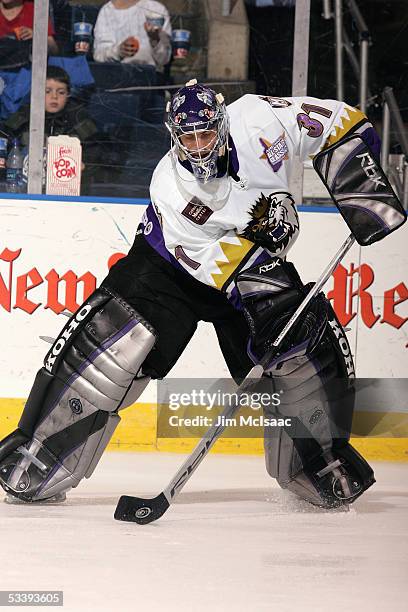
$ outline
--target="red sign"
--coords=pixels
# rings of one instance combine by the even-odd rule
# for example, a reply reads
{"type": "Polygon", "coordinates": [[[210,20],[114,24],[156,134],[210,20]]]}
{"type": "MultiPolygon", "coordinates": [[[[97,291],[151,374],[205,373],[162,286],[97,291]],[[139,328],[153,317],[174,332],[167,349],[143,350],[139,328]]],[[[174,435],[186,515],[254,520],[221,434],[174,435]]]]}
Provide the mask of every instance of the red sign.
{"type": "Polygon", "coordinates": [[[342,325],[346,326],[357,314],[357,301],[359,297],[359,312],[362,320],[368,328],[372,328],[377,322],[386,323],[397,329],[401,328],[408,318],[400,316],[396,311],[396,307],[408,299],[408,287],[402,282],[385,291],[381,297],[382,305],[381,309],[382,315],[374,314],[373,301],[373,293],[370,289],[374,281],[375,276],[373,268],[367,264],[362,264],[356,268],[352,262],[348,271],[341,263],[333,274],[334,284],[333,289],[327,292],[327,298],[333,300],[333,307],[342,325]]]}
{"type": "MultiPolygon", "coordinates": [[[[75,312],[84,300],[96,289],[97,281],[95,275],[88,271],[80,275],[71,270],[59,272],[53,268],[44,275],[35,267],[21,274],[16,274],[16,263],[21,254],[22,249],[12,251],[6,248],[0,253],[0,262],[6,264],[7,269],[4,274],[0,273],[0,307],[10,313],[13,309],[21,309],[30,315],[41,306],[58,314],[65,310],[75,312]],[[44,287],[44,301],[35,301],[29,297],[30,291],[39,286],[44,287]]],[[[378,323],[385,323],[396,329],[400,329],[408,319],[398,314],[398,307],[408,299],[408,287],[402,282],[384,291],[381,297],[381,314],[375,314],[373,303],[374,294],[372,288],[375,278],[374,270],[369,264],[362,264],[357,267],[352,262],[347,270],[341,263],[333,274],[334,286],[327,294],[342,325],[346,327],[358,312],[365,326],[371,328],[378,323]]],[[[116,252],[108,259],[108,268],[125,255],[116,252]]]]}
{"type": "Polygon", "coordinates": [[[45,309],[49,308],[58,315],[65,309],[74,312],[78,309],[82,302],[96,289],[97,281],[95,276],[89,271],[80,276],[69,270],[60,275],[54,268],[42,276],[36,267],[22,274],[15,275],[15,263],[21,254],[22,248],[15,251],[5,248],[0,254],[0,260],[8,265],[8,271],[4,276],[0,273],[0,307],[9,312],[13,309],[20,309],[31,315],[42,303],[45,309]],[[28,295],[31,290],[44,284],[45,293],[44,297],[45,301],[39,302],[31,300],[28,295]],[[82,296],[78,299],[78,286],[82,282],[82,296]]]}

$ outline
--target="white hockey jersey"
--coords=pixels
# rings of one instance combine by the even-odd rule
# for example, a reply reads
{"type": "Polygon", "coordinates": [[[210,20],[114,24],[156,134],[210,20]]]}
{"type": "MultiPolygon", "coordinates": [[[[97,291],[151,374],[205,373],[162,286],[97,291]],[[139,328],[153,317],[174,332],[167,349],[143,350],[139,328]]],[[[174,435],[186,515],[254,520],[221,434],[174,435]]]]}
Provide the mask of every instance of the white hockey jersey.
{"type": "Polygon", "coordinates": [[[204,185],[195,180],[194,175],[181,165],[172,150],[160,161],[153,175],[150,188],[151,204],[145,212],[141,229],[149,243],[172,264],[183,269],[201,282],[224,291],[233,299],[233,278],[238,271],[261,262],[273,255],[284,257],[298,236],[299,224],[295,201],[288,188],[296,156],[303,161],[310,159],[324,147],[336,142],[350,131],[362,132],[372,128],[364,114],[342,102],[310,98],[280,98],[248,94],[227,107],[230,120],[230,131],[238,178],[229,176],[214,180],[204,185]]]}

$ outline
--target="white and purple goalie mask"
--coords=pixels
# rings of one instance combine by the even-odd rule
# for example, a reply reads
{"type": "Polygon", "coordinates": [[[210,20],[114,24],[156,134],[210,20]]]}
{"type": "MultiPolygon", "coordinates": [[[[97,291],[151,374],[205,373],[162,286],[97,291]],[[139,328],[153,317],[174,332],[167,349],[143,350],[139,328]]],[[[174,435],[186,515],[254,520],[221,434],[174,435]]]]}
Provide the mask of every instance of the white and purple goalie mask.
{"type": "Polygon", "coordinates": [[[217,94],[211,89],[192,80],[176,92],[167,106],[167,120],[166,125],[171,134],[179,161],[191,170],[198,181],[205,183],[226,173],[226,165],[221,173],[218,163],[218,159],[227,153],[227,146],[229,125],[227,112],[222,94],[217,94]],[[197,139],[193,148],[187,148],[181,141],[182,135],[194,133],[198,139],[199,132],[214,131],[214,136],[205,147],[199,148],[197,139]]]}

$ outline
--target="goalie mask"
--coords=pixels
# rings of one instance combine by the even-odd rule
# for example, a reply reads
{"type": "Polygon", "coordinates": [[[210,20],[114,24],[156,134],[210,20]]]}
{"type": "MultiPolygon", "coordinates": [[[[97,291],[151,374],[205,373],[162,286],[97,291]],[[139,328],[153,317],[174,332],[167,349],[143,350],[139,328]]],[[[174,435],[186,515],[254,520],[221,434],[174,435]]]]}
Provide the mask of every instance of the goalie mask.
{"type": "Polygon", "coordinates": [[[202,183],[206,183],[221,175],[217,161],[226,154],[229,125],[227,112],[222,94],[217,94],[211,89],[192,80],[176,92],[167,107],[167,120],[166,125],[170,132],[175,146],[176,153],[180,162],[189,164],[196,179],[202,183]]]}

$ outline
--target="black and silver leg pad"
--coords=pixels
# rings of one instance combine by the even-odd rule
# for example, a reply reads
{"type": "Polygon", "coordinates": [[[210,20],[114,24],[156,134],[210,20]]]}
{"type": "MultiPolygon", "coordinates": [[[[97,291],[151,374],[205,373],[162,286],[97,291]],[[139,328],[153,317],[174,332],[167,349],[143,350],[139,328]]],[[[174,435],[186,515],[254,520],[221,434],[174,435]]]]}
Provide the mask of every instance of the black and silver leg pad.
{"type": "Polygon", "coordinates": [[[350,349],[345,334],[330,306],[327,310],[327,324],[320,339],[310,352],[292,357],[292,351],[280,356],[270,369],[275,389],[283,391],[278,411],[280,416],[289,417],[291,425],[265,435],[265,453],[268,472],[277,479],[280,486],[293,492],[306,501],[325,508],[333,508],[350,504],[370,486],[375,482],[373,472],[368,464],[349,443],[355,396],[352,376],[354,372],[350,349]]]}
{"type": "Polygon", "coordinates": [[[44,366],[38,373],[17,429],[0,443],[0,485],[8,492],[24,501],[32,502],[46,499],[77,486],[81,479],[91,475],[120,420],[118,411],[133,402],[150,380],[141,376],[141,366],[155,343],[155,331],[126,302],[107,288],[96,290],[68,322],[52,346],[44,361],[44,366]]]}
{"type": "Polygon", "coordinates": [[[290,425],[265,432],[265,453],[267,469],[271,476],[275,477],[282,488],[286,488],[311,503],[326,508],[333,508],[351,503],[375,482],[373,471],[368,464],[349,443],[354,405],[354,391],[353,380],[349,378],[352,366],[351,354],[344,332],[330,307],[328,313],[328,323],[320,340],[310,353],[291,357],[291,351],[287,353],[288,359],[283,355],[270,368],[274,389],[281,391],[281,403],[278,408],[278,416],[290,417],[290,425]]]}
{"type": "MultiPolygon", "coordinates": [[[[280,393],[280,406],[267,416],[285,417],[286,426],[281,428],[265,428],[265,454],[267,470],[280,484],[310,502],[325,507],[334,507],[351,502],[374,482],[373,472],[367,463],[349,444],[354,404],[354,366],[350,348],[345,334],[330,304],[322,293],[313,299],[300,319],[292,328],[282,345],[265,370],[271,379],[262,383],[272,385],[272,391],[280,393]]],[[[269,262],[240,273],[237,279],[237,287],[242,299],[251,334],[249,354],[255,363],[267,353],[275,339],[311,287],[304,286],[293,265],[273,257],[269,262]]]]}

